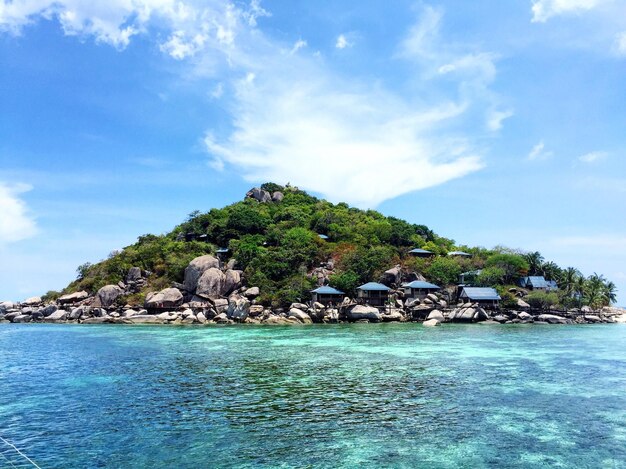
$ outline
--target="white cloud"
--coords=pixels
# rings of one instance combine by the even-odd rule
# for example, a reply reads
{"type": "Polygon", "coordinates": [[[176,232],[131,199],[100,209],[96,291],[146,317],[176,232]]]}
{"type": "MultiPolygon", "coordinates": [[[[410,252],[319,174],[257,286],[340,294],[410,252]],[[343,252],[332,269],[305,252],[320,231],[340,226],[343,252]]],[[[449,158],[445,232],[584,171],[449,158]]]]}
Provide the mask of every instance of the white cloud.
{"type": "Polygon", "coordinates": [[[532,20],[534,22],[545,22],[552,17],[564,14],[580,13],[586,11],[591,10],[604,3],[607,3],[607,0],[533,0],[531,10],[533,15],[532,20]]]}
{"type": "Polygon", "coordinates": [[[492,109],[488,112],[487,117],[487,128],[491,131],[497,131],[501,129],[503,125],[503,121],[513,116],[514,114],[513,110],[507,110],[501,111],[492,109]]]}
{"type": "Polygon", "coordinates": [[[301,39],[297,41],[296,42],[289,53],[294,54],[296,53],[301,49],[307,46],[307,42],[301,39]]]}
{"type": "Polygon", "coordinates": [[[339,49],[344,49],[348,47],[352,47],[353,43],[349,41],[345,34],[340,34],[337,38],[336,40],[335,47],[339,49]]]}
{"type": "Polygon", "coordinates": [[[542,160],[550,158],[554,153],[550,151],[545,151],[545,145],[543,141],[541,141],[533,147],[531,151],[527,157],[527,159],[531,161],[538,160],[542,160]]]}
{"type": "MultiPolygon", "coordinates": [[[[339,74],[330,69],[322,57],[284,53],[305,47],[304,40],[289,48],[269,38],[256,28],[257,18],[269,15],[256,0],[246,7],[216,0],[116,0],[92,2],[76,0],[17,0],[0,10],[0,23],[16,32],[37,16],[56,17],[67,34],[93,35],[98,40],[123,49],[135,34],[149,34],[153,27],[166,39],[160,44],[163,52],[178,60],[193,58],[195,74],[219,81],[228,80],[228,89],[234,92],[229,100],[234,130],[230,135],[206,133],[206,149],[213,157],[212,166],[217,169],[231,168],[250,181],[289,182],[320,193],[329,198],[369,206],[411,191],[434,186],[466,175],[484,166],[481,156],[463,130],[474,125],[470,110],[483,115],[493,107],[487,86],[495,78],[494,56],[458,44],[448,47],[439,37],[440,11],[428,7],[400,46],[398,58],[420,63],[430,75],[420,91],[390,90],[380,83],[339,74]],[[437,80],[445,80],[447,92],[441,95],[437,80]],[[451,92],[456,100],[446,98],[451,92]]],[[[346,34],[337,46],[349,47],[349,38],[346,34]]]]}
{"type": "Polygon", "coordinates": [[[617,52],[620,55],[625,55],[626,57],[626,31],[624,31],[617,34],[615,43],[617,52]]]}
{"type": "Polygon", "coordinates": [[[579,163],[580,162],[589,164],[594,163],[607,157],[608,153],[600,151],[595,151],[583,155],[578,158],[579,163]]]}
{"type": "Polygon", "coordinates": [[[21,240],[33,236],[36,232],[36,225],[34,220],[29,213],[25,203],[19,198],[19,194],[29,191],[32,187],[25,185],[9,185],[0,181],[0,245],[21,240]]]}

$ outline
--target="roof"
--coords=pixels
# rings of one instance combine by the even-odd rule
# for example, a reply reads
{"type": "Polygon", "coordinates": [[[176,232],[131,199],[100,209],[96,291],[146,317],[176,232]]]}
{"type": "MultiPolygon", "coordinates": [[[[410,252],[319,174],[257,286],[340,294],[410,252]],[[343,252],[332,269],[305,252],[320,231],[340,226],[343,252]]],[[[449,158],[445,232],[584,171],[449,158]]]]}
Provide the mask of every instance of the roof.
{"type": "Polygon", "coordinates": [[[411,254],[434,254],[430,251],[419,248],[415,248],[408,252],[411,254]]]}
{"type": "Polygon", "coordinates": [[[229,252],[229,249],[227,248],[218,248],[216,251],[216,253],[225,253],[229,252]]]}
{"type": "Polygon", "coordinates": [[[329,286],[323,286],[311,291],[311,293],[323,294],[328,295],[341,295],[345,293],[329,286]]]}
{"type": "Polygon", "coordinates": [[[497,292],[494,288],[482,287],[464,287],[462,294],[464,293],[470,300],[481,300],[492,301],[501,300],[501,298],[497,292]]]}
{"type": "Polygon", "coordinates": [[[471,257],[471,254],[461,251],[452,251],[448,253],[448,256],[460,256],[471,257]]]}
{"type": "Polygon", "coordinates": [[[440,287],[431,283],[423,281],[413,281],[413,282],[405,284],[403,284],[403,287],[415,289],[440,289],[440,287]]]}
{"type": "Polygon", "coordinates": [[[318,237],[324,240],[328,240],[330,238],[326,235],[322,234],[318,234],[318,237]]]}
{"type": "Polygon", "coordinates": [[[556,281],[552,280],[548,280],[550,281],[546,281],[546,283],[549,289],[555,290],[558,289],[558,285],[556,281]]]}
{"type": "Polygon", "coordinates": [[[533,288],[548,288],[548,284],[543,276],[528,276],[530,277],[525,277],[524,280],[526,285],[530,284],[533,288]]]}
{"type": "Polygon", "coordinates": [[[391,289],[390,288],[380,283],[372,282],[370,282],[360,286],[357,288],[358,290],[373,291],[388,291],[391,289]]]}

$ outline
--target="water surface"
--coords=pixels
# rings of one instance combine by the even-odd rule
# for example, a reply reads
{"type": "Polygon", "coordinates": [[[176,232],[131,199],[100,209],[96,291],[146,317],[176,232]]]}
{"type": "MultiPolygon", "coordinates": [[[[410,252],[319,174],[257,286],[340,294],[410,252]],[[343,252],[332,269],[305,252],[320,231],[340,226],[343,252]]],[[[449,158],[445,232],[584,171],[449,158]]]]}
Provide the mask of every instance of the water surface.
{"type": "MultiPolygon", "coordinates": [[[[626,325],[546,326],[513,326],[449,325],[428,329],[416,324],[344,325],[302,327],[199,327],[35,325],[0,324],[0,436],[10,440],[44,468],[151,467],[423,467],[428,468],[499,467],[626,468],[626,325]]],[[[0,468],[24,462],[0,444],[0,468]]]]}

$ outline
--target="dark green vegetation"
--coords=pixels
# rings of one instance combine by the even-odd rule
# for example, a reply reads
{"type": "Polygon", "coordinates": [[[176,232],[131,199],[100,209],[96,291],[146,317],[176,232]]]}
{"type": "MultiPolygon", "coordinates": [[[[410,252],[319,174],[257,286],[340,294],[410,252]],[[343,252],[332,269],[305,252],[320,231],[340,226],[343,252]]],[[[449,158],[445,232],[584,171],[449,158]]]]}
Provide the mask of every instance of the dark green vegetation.
{"type": "MultiPolygon", "coordinates": [[[[532,301],[569,306],[585,304],[600,306],[614,301],[616,289],[614,284],[597,275],[585,278],[574,268],[562,269],[552,262],[546,262],[538,252],[528,254],[502,247],[491,249],[459,245],[453,240],[439,236],[426,226],[413,224],[369,210],[365,211],[350,207],[344,203],[334,204],[314,197],[296,188],[265,184],[262,189],[284,192],[284,199],[280,202],[261,203],[251,197],[221,209],[213,209],[206,213],[194,212],[170,233],[161,236],[141,235],[136,243],[110,255],[107,259],[93,265],[85,264],[78,267],[78,278],[65,289],[64,293],[83,290],[93,293],[106,284],[115,284],[122,280],[130,267],[137,266],[150,272],[148,283],[142,291],[122,301],[141,304],[146,293],[168,287],[174,282],[182,282],[185,268],[193,258],[206,254],[215,254],[217,247],[229,247],[229,256],[237,259],[237,268],[243,270],[246,284],[261,288],[260,302],[276,306],[310,298],[308,291],[317,284],[308,275],[312,269],[331,261],[334,267],[330,280],[331,285],[353,296],[358,285],[378,278],[386,270],[400,263],[406,270],[422,273],[429,281],[443,286],[457,284],[460,273],[482,269],[470,282],[476,285],[497,286],[505,304],[515,301],[509,290],[522,275],[543,275],[549,280],[556,280],[561,288],[558,294],[533,293],[532,301]],[[430,258],[414,258],[407,252],[415,247],[421,247],[438,255],[430,258]],[[447,252],[460,250],[473,254],[471,258],[446,257],[447,252]],[[328,235],[328,240],[321,239],[318,234],[328,235]],[[196,239],[199,235],[206,235],[201,242],[196,239]]],[[[55,296],[56,292],[48,292],[49,299],[55,296]]]]}

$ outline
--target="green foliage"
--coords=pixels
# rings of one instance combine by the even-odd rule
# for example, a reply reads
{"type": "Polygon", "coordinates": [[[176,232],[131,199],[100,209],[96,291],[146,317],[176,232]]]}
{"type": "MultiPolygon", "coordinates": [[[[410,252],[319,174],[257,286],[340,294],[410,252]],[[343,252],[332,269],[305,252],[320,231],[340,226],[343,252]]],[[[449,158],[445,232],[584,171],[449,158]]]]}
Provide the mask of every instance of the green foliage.
{"type": "Polygon", "coordinates": [[[495,287],[497,291],[501,298],[500,305],[503,308],[513,308],[517,307],[517,299],[509,290],[512,286],[499,285],[495,287]]]}
{"type": "Polygon", "coordinates": [[[497,285],[503,284],[506,277],[506,272],[502,267],[488,267],[484,268],[481,272],[476,278],[476,285],[478,286],[489,287],[497,285]]]}
{"type": "Polygon", "coordinates": [[[501,280],[498,282],[511,283],[517,279],[527,274],[529,269],[529,265],[526,259],[522,256],[516,254],[504,253],[500,253],[489,257],[484,265],[488,268],[493,268],[500,269],[503,273],[501,280]]]}
{"type": "Polygon", "coordinates": [[[336,274],[332,275],[329,280],[330,285],[335,288],[339,290],[344,292],[348,296],[354,298],[356,295],[356,288],[361,284],[359,276],[355,272],[351,271],[346,271],[336,274]]]}
{"type": "Polygon", "coordinates": [[[551,306],[559,305],[559,298],[557,294],[553,292],[533,291],[524,299],[533,309],[548,310],[551,306]]]}
{"type": "Polygon", "coordinates": [[[278,191],[280,192],[284,190],[283,186],[270,182],[268,182],[261,185],[261,189],[265,190],[271,193],[278,191]]]}
{"type": "Polygon", "coordinates": [[[44,303],[56,301],[61,295],[61,292],[51,290],[44,294],[41,298],[44,303]]]}
{"type": "Polygon", "coordinates": [[[92,266],[91,262],[87,262],[77,267],[76,271],[78,280],[82,279],[88,275],[89,270],[92,266]]]}
{"type": "Polygon", "coordinates": [[[462,271],[459,261],[457,259],[448,257],[440,257],[435,259],[426,271],[426,275],[430,280],[438,285],[444,285],[455,284],[458,280],[458,278],[462,271]]]}

